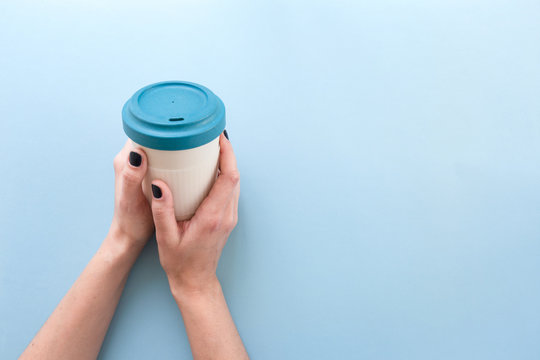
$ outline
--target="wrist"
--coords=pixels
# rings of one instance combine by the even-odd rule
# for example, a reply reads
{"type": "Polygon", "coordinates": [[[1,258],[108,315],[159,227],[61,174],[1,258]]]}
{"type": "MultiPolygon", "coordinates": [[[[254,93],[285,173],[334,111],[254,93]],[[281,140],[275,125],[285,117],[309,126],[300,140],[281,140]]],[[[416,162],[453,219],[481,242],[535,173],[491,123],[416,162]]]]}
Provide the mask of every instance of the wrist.
{"type": "Polygon", "coordinates": [[[176,281],[169,279],[170,288],[173,296],[179,307],[183,307],[202,300],[215,298],[223,292],[218,278],[214,275],[209,279],[199,282],[195,285],[176,281]]]}
{"type": "Polygon", "coordinates": [[[118,232],[110,231],[103,242],[98,252],[102,254],[111,261],[120,262],[134,262],[142,250],[142,246],[136,246],[124,236],[118,232]]]}
{"type": "Polygon", "coordinates": [[[137,241],[123,231],[121,230],[119,226],[115,226],[114,222],[113,222],[106,237],[105,242],[109,243],[116,248],[117,251],[124,253],[139,253],[142,249],[146,243],[146,242],[137,241]]]}

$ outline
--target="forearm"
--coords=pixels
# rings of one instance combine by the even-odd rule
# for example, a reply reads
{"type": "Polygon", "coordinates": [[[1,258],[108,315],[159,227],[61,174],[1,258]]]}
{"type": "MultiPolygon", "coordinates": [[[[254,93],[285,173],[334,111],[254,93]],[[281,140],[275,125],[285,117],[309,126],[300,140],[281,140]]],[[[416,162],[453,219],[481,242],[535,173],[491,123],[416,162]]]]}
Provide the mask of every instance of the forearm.
{"type": "Polygon", "coordinates": [[[125,284],[128,274],[140,250],[126,248],[120,239],[108,236],[82,273],[24,352],[20,358],[59,359],[95,359],[97,356],[125,284]]]}
{"type": "Polygon", "coordinates": [[[182,314],[193,356],[195,360],[208,359],[249,359],[230,313],[220,285],[216,278],[214,283],[202,290],[195,291],[183,289],[172,285],[172,292],[182,314]]]}

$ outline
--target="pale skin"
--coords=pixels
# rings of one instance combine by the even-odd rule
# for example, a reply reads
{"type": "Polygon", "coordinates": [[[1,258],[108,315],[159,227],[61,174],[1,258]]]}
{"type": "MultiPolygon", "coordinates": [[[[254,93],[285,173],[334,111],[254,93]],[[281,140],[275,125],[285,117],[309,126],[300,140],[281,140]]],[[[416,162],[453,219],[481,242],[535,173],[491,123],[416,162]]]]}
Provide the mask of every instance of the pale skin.
{"type": "Polygon", "coordinates": [[[223,248],[230,233],[237,223],[237,212],[240,187],[235,157],[230,143],[226,137],[220,135],[220,169],[217,181],[191,220],[177,222],[174,217],[173,202],[170,190],[164,182],[156,179],[153,183],[162,195],[156,198],[156,190],[150,206],[142,191],[142,183],[147,167],[147,160],[143,149],[130,147],[129,142],[114,159],[115,179],[115,209],[112,223],[108,234],[98,250],[82,273],[20,357],[22,359],[96,359],[122,292],[130,270],[147,241],[155,229],[160,261],[167,275],[171,291],[182,314],[194,359],[249,359],[228,308],[215,271],[223,248]],[[132,151],[140,155],[141,163],[133,165],[129,160],[132,151]]]}

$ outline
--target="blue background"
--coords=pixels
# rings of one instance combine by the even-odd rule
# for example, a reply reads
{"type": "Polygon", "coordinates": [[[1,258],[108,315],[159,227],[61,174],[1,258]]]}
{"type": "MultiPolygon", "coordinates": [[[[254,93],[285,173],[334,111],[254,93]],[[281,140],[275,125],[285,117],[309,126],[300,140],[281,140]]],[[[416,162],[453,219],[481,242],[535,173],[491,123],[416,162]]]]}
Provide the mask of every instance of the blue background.
{"type": "MultiPolygon", "coordinates": [[[[202,83],[217,93],[227,105],[228,130],[238,158],[242,181],[238,226],[230,237],[219,266],[219,276],[236,323],[252,359],[540,359],[540,3],[536,1],[251,1],[78,1],[9,1],[0,4],[0,165],[0,358],[10,359],[20,354],[94,254],[107,232],[113,212],[113,158],[126,141],[119,116],[123,103],[140,87],[160,80],[181,79],[202,83]]],[[[133,270],[99,356],[104,359],[174,359],[191,357],[184,328],[151,241],[133,270]]]]}

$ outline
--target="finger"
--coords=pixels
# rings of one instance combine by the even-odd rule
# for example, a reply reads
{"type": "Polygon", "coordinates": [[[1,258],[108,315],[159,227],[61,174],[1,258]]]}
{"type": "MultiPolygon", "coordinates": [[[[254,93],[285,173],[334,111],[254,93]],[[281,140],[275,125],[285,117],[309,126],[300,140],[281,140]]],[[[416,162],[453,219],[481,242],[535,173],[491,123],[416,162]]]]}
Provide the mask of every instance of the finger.
{"type": "Polygon", "coordinates": [[[238,216],[238,207],[240,191],[240,186],[237,186],[235,192],[233,196],[234,207],[233,212],[234,210],[234,215],[235,223],[237,222],[238,216]]]}
{"type": "Polygon", "coordinates": [[[221,173],[226,173],[233,172],[237,171],[237,167],[236,160],[231,143],[222,133],[220,136],[220,169],[221,173]]]}
{"type": "Polygon", "coordinates": [[[120,173],[123,168],[124,168],[126,164],[125,160],[128,155],[129,157],[129,153],[133,147],[132,142],[128,139],[124,145],[124,146],[120,151],[115,157],[113,162],[114,168],[117,173],[120,173]]]}
{"type": "Polygon", "coordinates": [[[240,179],[238,170],[236,164],[236,159],[230,142],[222,134],[220,137],[220,156],[219,160],[220,164],[220,172],[216,181],[208,195],[201,204],[195,215],[197,217],[204,217],[210,214],[220,213],[220,212],[224,211],[233,194],[235,189],[239,184],[240,179]],[[197,215],[200,211],[203,215],[197,215]]]}
{"type": "Polygon", "coordinates": [[[121,163],[122,164],[116,165],[117,173],[117,184],[120,198],[127,202],[131,199],[139,199],[139,197],[142,193],[142,189],[141,185],[147,170],[147,158],[145,152],[139,148],[129,148],[125,147],[119,154],[118,158],[121,163]]]}
{"type": "Polygon", "coordinates": [[[227,212],[233,220],[234,223],[236,224],[237,219],[238,215],[238,203],[240,188],[240,186],[237,186],[233,192],[229,205],[227,207],[227,212]]]}
{"type": "MultiPolygon", "coordinates": [[[[228,234],[230,234],[236,226],[238,221],[238,215],[237,211],[238,205],[238,199],[237,194],[239,194],[239,186],[237,186],[233,193],[232,197],[230,198],[229,202],[226,206],[226,209],[224,213],[222,222],[223,230],[228,234]]],[[[222,246],[224,246],[229,236],[223,238],[222,242],[222,246]]]]}
{"type": "Polygon", "coordinates": [[[159,247],[160,246],[170,247],[179,242],[179,233],[174,211],[174,207],[172,194],[168,186],[162,180],[154,180],[152,183],[152,211],[156,232],[156,239],[159,247]]]}

